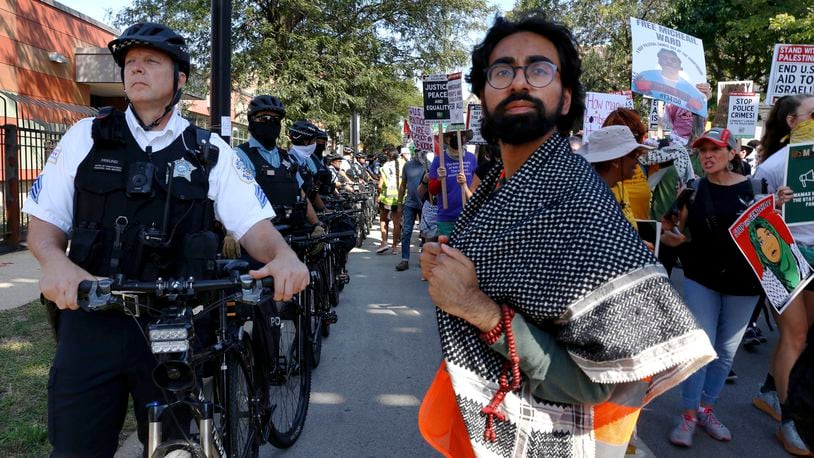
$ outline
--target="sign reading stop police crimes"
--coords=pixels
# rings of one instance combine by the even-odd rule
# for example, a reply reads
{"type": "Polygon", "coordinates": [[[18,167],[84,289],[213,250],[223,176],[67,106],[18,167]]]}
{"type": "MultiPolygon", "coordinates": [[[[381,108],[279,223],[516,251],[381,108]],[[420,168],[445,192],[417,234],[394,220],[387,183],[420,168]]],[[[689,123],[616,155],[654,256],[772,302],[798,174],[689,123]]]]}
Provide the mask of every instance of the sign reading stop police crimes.
{"type": "MultiPolygon", "coordinates": [[[[464,124],[464,117],[461,81],[461,73],[450,74],[428,75],[423,78],[424,116],[426,121],[430,123],[437,122],[449,122],[462,128],[464,124]]],[[[456,130],[454,126],[452,130],[456,130]]]]}
{"type": "Polygon", "coordinates": [[[785,222],[790,226],[814,221],[814,143],[797,143],[789,145],[785,181],[786,185],[790,187],[794,194],[794,199],[783,204],[783,214],[785,222]]]}
{"type": "Polygon", "coordinates": [[[807,93],[814,93],[814,45],[801,45],[775,44],[771,70],[766,99],[766,104],[774,104],[778,98],[787,95],[793,95],[807,93]]]}
{"type": "Polygon", "coordinates": [[[632,90],[647,96],[662,100],[690,111],[704,118],[707,118],[707,98],[695,85],[707,82],[703,44],[701,40],[688,34],[639,19],[631,18],[632,52],[632,90]]]}
{"type": "Polygon", "coordinates": [[[756,126],[758,119],[759,96],[754,93],[742,93],[732,92],[729,96],[729,103],[727,120],[727,129],[734,134],[735,138],[753,138],[755,134],[756,126]]]}

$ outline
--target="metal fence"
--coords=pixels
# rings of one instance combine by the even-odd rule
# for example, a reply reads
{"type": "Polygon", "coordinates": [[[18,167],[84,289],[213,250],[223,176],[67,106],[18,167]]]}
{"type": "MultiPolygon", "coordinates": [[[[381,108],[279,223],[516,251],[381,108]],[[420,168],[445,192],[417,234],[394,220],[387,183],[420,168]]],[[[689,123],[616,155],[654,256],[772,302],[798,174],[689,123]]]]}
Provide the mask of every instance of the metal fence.
{"type": "Polygon", "coordinates": [[[0,157],[0,238],[0,252],[15,249],[25,238],[28,226],[28,216],[20,211],[21,207],[32,184],[43,167],[49,155],[69,127],[81,118],[95,116],[97,111],[93,108],[51,101],[47,101],[0,90],[0,157]]]}

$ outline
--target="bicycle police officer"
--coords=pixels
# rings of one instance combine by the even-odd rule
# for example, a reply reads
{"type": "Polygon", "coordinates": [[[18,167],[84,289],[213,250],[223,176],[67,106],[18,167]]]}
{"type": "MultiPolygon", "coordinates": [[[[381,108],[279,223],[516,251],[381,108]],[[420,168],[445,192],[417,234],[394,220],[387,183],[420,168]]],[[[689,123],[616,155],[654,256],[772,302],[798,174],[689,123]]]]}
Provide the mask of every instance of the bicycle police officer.
{"type": "Polygon", "coordinates": [[[129,394],[133,397],[140,441],[146,442],[146,403],[166,400],[151,378],[155,362],[141,329],[145,322],[116,312],[87,313],[76,310],[78,284],[83,280],[120,275],[141,281],[192,276],[202,279],[212,275],[218,241],[212,230],[216,217],[264,267],[249,273],[256,278],[271,276],[275,278],[275,300],[288,300],[308,285],[308,272],[269,221],[275,214],[257,185],[227,144],[218,136],[196,128],[180,116],[176,108],[191,68],[185,39],[164,25],[144,22],[131,27],[107,45],[120,69],[129,104],[125,112],[103,109],[98,117],[81,120],[66,132],[31,189],[23,210],[31,216],[27,243],[42,267],[41,291],[55,306],[57,348],[48,383],[48,432],[54,456],[113,456],[126,412],[129,394]],[[70,252],[65,255],[69,238],[71,242],[70,252]]]}
{"type": "MultiPolygon", "coordinates": [[[[235,152],[255,180],[274,209],[280,209],[280,217],[274,222],[300,227],[306,222],[316,226],[314,235],[320,235],[325,232],[306,196],[305,189],[313,184],[310,168],[300,165],[300,159],[293,154],[277,145],[281,127],[281,121],[285,114],[285,108],[281,101],[275,97],[267,95],[256,96],[250,103],[248,115],[251,137],[249,141],[236,147],[235,152]]],[[[300,136],[309,136],[310,142],[306,157],[311,155],[315,147],[313,140],[315,132],[306,121],[298,121],[289,130],[289,136],[292,141],[300,136]]]]}

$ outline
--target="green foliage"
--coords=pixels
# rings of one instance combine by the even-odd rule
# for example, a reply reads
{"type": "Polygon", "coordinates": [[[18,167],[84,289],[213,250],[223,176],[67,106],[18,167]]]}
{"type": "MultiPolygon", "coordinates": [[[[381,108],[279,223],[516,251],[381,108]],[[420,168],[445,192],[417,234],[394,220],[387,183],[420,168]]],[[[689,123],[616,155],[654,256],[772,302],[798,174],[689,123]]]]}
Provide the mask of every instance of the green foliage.
{"type": "Polygon", "coordinates": [[[790,44],[814,44],[814,7],[809,7],[797,17],[791,14],[786,13],[782,13],[770,18],[770,30],[778,33],[782,42],[790,44]]]}
{"type": "MultiPolygon", "coordinates": [[[[335,136],[346,129],[351,112],[357,111],[362,115],[362,127],[371,126],[378,132],[379,123],[406,115],[406,103],[413,91],[405,86],[423,73],[441,72],[467,62],[468,53],[460,44],[469,30],[482,28],[492,10],[484,0],[446,0],[442,2],[385,0],[233,0],[232,31],[232,86],[256,93],[270,93],[278,96],[286,103],[290,119],[307,118],[323,125],[335,136]],[[406,91],[406,95],[394,94],[396,88],[406,91]]],[[[192,81],[194,87],[205,87],[208,75],[210,23],[209,0],[135,0],[132,6],[123,10],[114,21],[121,27],[143,20],[165,23],[190,38],[192,54],[199,72],[192,81]]]]}

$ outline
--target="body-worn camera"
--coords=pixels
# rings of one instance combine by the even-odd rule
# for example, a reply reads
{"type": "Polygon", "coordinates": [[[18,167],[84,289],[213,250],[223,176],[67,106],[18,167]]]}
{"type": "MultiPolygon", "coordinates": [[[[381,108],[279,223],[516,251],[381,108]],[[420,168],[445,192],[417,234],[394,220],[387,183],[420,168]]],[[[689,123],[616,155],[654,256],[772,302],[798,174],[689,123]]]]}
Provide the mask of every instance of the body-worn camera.
{"type": "Polygon", "coordinates": [[[153,179],[156,169],[152,163],[148,162],[135,162],[130,165],[128,172],[127,187],[126,191],[128,196],[151,196],[154,194],[153,183],[153,179]]]}

